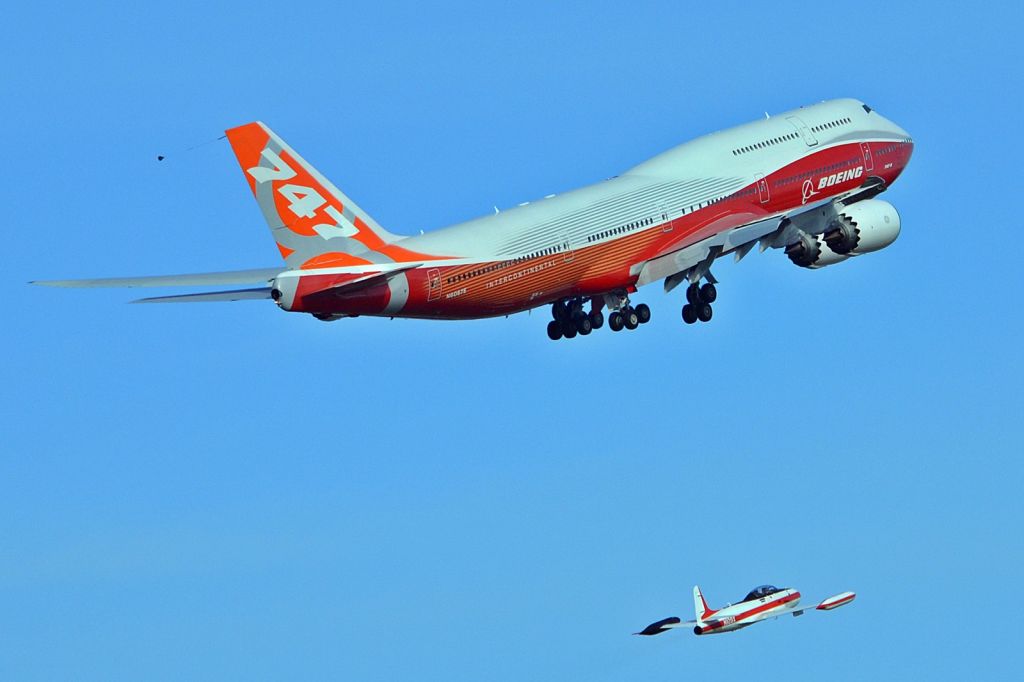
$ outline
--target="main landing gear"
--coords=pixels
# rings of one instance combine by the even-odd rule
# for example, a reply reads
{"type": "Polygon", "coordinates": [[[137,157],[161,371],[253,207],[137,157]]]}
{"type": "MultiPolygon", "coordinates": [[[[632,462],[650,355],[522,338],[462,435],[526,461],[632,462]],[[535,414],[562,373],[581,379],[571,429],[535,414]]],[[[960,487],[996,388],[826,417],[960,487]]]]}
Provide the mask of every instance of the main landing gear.
{"type": "Polygon", "coordinates": [[[581,296],[573,299],[558,301],[552,305],[552,321],[548,323],[547,332],[550,339],[555,340],[562,338],[573,338],[578,335],[585,336],[590,334],[593,330],[601,328],[604,323],[604,316],[599,307],[595,304],[589,313],[584,310],[584,300],[581,296]]]}
{"type": "Polygon", "coordinates": [[[688,303],[682,307],[682,319],[687,324],[692,324],[698,321],[707,322],[711,320],[713,315],[712,303],[717,299],[717,291],[714,284],[708,282],[702,285],[695,283],[690,284],[685,292],[688,303]]]}
{"type": "MultiPolygon", "coordinates": [[[[593,330],[601,328],[604,323],[604,315],[600,309],[606,304],[602,298],[590,298],[592,310],[588,313],[584,309],[585,300],[581,297],[554,302],[552,306],[552,321],[547,324],[547,336],[553,340],[589,335],[593,330]]],[[[625,329],[635,329],[641,324],[647,323],[651,317],[651,311],[645,303],[634,307],[630,306],[627,296],[612,297],[616,307],[608,317],[609,328],[615,332],[625,329]]]]}
{"type": "Polygon", "coordinates": [[[619,310],[611,313],[609,317],[609,326],[612,331],[617,332],[623,329],[633,330],[637,328],[640,324],[644,324],[650,321],[651,315],[649,307],[645,304],[640,304],[634,308],[628,305],[619,310]]]}

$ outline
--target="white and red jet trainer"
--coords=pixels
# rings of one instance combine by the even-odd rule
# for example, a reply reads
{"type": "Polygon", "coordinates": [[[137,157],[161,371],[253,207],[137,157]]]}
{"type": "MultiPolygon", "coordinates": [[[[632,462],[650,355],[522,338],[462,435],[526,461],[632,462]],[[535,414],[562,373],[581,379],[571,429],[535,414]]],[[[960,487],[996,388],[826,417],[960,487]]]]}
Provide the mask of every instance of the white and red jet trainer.
{"type": "Polygon", "coordinates": [[[636,635],[656,635],[673,628],[693,626],[695,635],[702,635],[734,631],[765,620],[789,613],[796,617],[809,610],[830,610],[851,603],[855,598],[855,592],[846,592],[827,598],[815,606],[799,606],[801,595],[796,589],[786,588],[781,589],[771,585],[762,585],[749,592],[740,603],[729,605],[719,610],[709,608],[698,586],[694,586],[695,620],[683,621],[677,617],[669,617],[651,624],[636,635]]]}

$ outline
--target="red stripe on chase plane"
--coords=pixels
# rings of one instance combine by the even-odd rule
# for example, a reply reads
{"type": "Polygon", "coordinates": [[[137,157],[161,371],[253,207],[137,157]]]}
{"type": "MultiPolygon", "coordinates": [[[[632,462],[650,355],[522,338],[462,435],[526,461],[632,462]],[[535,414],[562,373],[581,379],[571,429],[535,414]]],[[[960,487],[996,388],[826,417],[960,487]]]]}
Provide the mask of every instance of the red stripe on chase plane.
{"type": "Polygon", "coordinates": [[[795,592],[780,599],[772,601],[768,601],[749,610],[736,615],[732,623],[728,623],[724,620],[708,623],[706,626],[705,632],[721,628],[733,624],[740,623],[744,620],[764,612],[798,600],[801,596],[799,592],[795,592]]]}

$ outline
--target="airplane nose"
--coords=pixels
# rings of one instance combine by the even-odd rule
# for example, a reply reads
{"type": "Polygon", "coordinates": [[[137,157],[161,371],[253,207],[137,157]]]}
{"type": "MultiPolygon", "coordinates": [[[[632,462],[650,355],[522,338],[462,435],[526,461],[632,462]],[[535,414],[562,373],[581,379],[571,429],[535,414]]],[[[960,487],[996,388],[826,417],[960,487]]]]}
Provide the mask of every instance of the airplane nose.
{"type": "Polygon", "coordinates": [[[885,119],[887,126],[893,134],[897,136],[902,138],[911,139],[910,134],[900,126],[895,123],[889,119],[885,119]]]}

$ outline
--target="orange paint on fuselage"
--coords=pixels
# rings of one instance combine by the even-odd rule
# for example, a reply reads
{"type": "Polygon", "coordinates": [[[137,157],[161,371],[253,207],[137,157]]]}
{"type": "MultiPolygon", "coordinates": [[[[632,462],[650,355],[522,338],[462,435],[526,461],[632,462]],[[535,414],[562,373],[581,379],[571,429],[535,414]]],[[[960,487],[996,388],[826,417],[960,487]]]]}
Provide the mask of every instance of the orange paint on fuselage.
{"type": "MultiPolygon", "coordinates": [[[[615,239],[534,258],[448,266],[435,261],[400,275],[408,278],[409,298],[399,313],[382,312],[389,297],[378,290],[376,297],[362,291],[316,301],[324,309],[292,308],[309,312],[375,314],[441,319],[467,319],[512,314],[569,296],[592,296],[633,287],[639,275],[629,273],[632,266],[701,241],[709,236],[800,207],[805,203],[802,188],[804,179],[817,179],[863,162],[861,143],[855,142],[813,152],[765,176],[770,198],[763,203],[755,182],[704,208],[615,239]],[[440,271],[441,293],[428,297],[428,269],[440,271]]],[[[857,188],[868,175],[879,176],[889,185],[905,168],[913,145],[887,157],[892,161],[890,167],[839,182],[817,191],[812,201],[819,201],[857,188]]],[[[401,248],[394,245],[376,247],[383,253],[401,248]]],[[[885,144],[878,141],[869,145],[873,154],[885,144]]],[[[402,260],[413,260],[404,253],[402,260]]]]}

